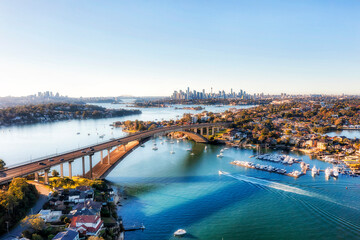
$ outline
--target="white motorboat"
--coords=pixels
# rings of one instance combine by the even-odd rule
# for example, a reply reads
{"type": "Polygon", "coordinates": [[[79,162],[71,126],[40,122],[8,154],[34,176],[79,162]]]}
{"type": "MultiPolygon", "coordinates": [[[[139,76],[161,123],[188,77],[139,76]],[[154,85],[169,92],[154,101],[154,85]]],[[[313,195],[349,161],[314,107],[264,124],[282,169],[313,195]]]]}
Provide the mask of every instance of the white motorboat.
{"type": "Polygon", "coordinates": [[[172,148],[170,152],[170,154],[175,154],[175,152],[173,148],[172,148]]]}
{"type": "Polygon", "coordinates": [[[192,156],[195,155],[192,151],[190,155],[192,156]]]}
{"type": "Polygon", "coordinates": [[[339,171],[337,167],[334,167],[332,173],[333,177],[337,178],[339,175],[339,171]]]}
{"type": "Polygon", "coordinates": [[[182,229],[178,229],[178,230],[174,232],[174,236],[183,236],[187,233],[186,230],[182,229]]]}
{"type": "Polygon", "coordinates": [[[193,151],[191,150],[193,149],[190,148],[186,149],[186,151],[193,151]]]}
{"type": "Polygon", "coordinates": [[[318,170],[315,165],[314,165],[312,169],[311,173],[313,177],[317,174],[318,174],[318,170]]]}
{"type": "Polygon", "coordinates": [[[218,158],[222,158],[223,156],[223,154],[221,153],[217,155],[218,158]]]}
{"type": "Polygon", "coordinates": [[[174,231],[174,236],[180,237],[185,235],[186,233],[185,229],[178,229],[178,231],[177,229],[175,233],[174,231]]]}
{"type": "Polygon", "coordinates": [[[330,168],[326,168],[325,173],[325,178],[328,179],[332,173],[332,172],[330,168]]]}
{"type": "Polygon", "coordinates": [[[155,146],[151,149],[153,150],[157,150],[159,149],[155,146]]]}
{"type": "Polygon", "coordinates": [[[143,144],[140,145],[141,147],[145,147],[145,145],[143,144]]]}
{"type": "Polygon", "coordinates": [[[206,151],[207,150],[207,146],[205,146],[204,150],[206,151]]]}

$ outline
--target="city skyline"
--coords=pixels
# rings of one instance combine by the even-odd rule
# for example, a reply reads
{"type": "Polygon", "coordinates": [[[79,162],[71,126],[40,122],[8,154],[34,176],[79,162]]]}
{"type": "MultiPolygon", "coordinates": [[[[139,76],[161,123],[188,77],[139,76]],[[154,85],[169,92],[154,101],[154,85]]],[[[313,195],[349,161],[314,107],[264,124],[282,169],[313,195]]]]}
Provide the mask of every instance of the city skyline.
{"type": "Polygon", "coordinates": [[[175,90],[190,86],[194,89],[202,89],[206,86],[211,86],[215,89],[246,89],[248,93],[291,94],[360,94],[358,82],[360,78],[359,64],[360,60],[360,20],[357,15],[360,9],[359,1],[306,2],[302,1],[277,1],[257,3],[241,1],[213,2],[202,1],[162,2],[130,1],[110,1],[105,4],[93,2],[52,2],[2,1],[0,5],[1,20],[0,25],[0,77],[1,81],[0,96],[27,96],[39,91],[60,92],[71,97],[87,97],[128,95],[139,96],[169,96],[175,90]]]}

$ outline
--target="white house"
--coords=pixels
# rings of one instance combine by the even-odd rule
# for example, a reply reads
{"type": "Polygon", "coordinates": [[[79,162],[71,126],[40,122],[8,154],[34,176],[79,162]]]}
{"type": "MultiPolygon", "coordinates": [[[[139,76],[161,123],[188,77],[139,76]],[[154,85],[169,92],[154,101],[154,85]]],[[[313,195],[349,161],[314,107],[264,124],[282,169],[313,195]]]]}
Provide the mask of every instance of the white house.
{"type": "Polygon", "coordinates": [[[55,222],[59,221],[61,216],[62,216],[62,211],[58,211],[44,210],[42,209],[39,213],[41,218],[46,222],[55,222]]]}
{"type": "Polygon", "coordinates": [[[97,215],[80,215],[72,218],[70,226],[70,229],[76,230],[78,232],[85,235],[98,235],[98,234],[103,226],[103,222],[99,216],[97,215]]]}

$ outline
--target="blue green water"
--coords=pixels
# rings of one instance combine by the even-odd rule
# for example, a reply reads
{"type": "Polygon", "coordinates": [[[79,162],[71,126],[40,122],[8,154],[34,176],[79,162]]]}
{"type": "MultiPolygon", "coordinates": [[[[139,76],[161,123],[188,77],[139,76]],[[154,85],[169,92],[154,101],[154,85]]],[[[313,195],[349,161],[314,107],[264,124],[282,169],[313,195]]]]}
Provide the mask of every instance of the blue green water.
{"type": "MultiPolygon", "coordinates": [[[[340,239],[358,239],[360,231],[360,179],[340,175],[338,180],[331,179],[326,181],[323,174],[314,178],[309,175],[303,176],[298,179],[251,169],[247,169],[229,164],[232,160],[242,160],[261,161],[248,157],[254,154],[253,150],[239,149],[230,149],[225,151],[222,160],[216,157],[222,146],[209,145],[207,151],[204,150],[205,145],[191,142],[183,142],[172,144],[165,142],[162,146],[157,138],[159,151],[151,150],[153,141],[147,142],[145,148],[138,148],[119,164],[107,178],[117,187],[124,190],[128,198],[122,202],[123,206],[119,210],[119,215],[123,216],[125,227],[143,223],[146,227],[146,231],[126,232],[126,239],[174,239],[173,232],[180,228],[186,229],[188,233],[183,239],[325,239],[333,238],[340,239]],[[185,149],[189,147],[193,147],[194,157],[185,149]],[[229,172],[229,175],[218,175],[219,170],[229,172]],[[172,147],[176,153],[170,154],[172,147]]],[[[61,152],[125,135],[120,129],[109,126],[112,122],[130,119],[151,120],[174,119],[186,112],[197,112],[189,110],[176,110],[172,108],[144,108],[141,115],[117,118],[78,121],[80,120],[0,128],[0,158],[5,160],[8,165],[14,164],[57,152],[61,152]],[[104,140],[98,137],[105,133],[104,140]]],[[[324,169],[331,164],[309,159],[306,155],[298,156],[308,163],[324,169]]],[[[73,162],[73,175],[81,174],[81,160],[73,162]]],[[[217,107],[205,106],[208,111],[220,112],[230,108],[230,106],[217,107]]],[[[339,135],[349,134],[353,137],[360,137],[360,131],[335,133],[339,135]]],[[[124,105],[102,104],[106,107],[120,108],[124,105]]],[[[96,153],[93,159],[95,163],[100,160],[100,154],[96,153]]],[[[292,165],[287,170],[299,169],[299,165],[292,165]]],[[[65,164],[64,173],[68,170],[65,164]]]]}
{"type": "MultiPolygon", "coordinates": [[[[331,179],[326,181],[323,173],[313,179],[309,174],[296,179],[286,176],[251,169],[247,169],[229,164],[233,160],[249,160],[261,163],[261,161],[248,157],[254,154],[252,150],[238,149],[225,150],[223,159],[216,157],[222,146],[209,146],[206,152],[203,145],[190,142],[183,142],[172,144],[167,142],[163,145],[158,143],[162,140],[157,139],[158,152],[151,150],[153,142],[148,142],[144,148],[140,148],[133,153],[124,161],[108,176],[108,180],[113,182],[128,195],[119,212],[124,221],[125,227],[143,223],[147,229],[143,232],[126,232],[126,239],[174,239],[173,232],[180,228],[184,228],[189,233],[182,239],[313,239],[346,238],[350,239],[359,238],[360,234],[360,221],[358,217],[360,212],[360,186],[358,178],[353,178],[346,176],[340,176],[338,180],[331,179]],[[193,147],[194,157],[186,149],[191,145],[193,147]],[[218,174],[218,170],[229,172],[228,176],[218,174]],[[175,154],[168,153],[173,147],[175,154]]],[[[306,156],[298,156],[311,165],[315,165],[322,169],[332,165],[315,160],[311,160],[306,156]]],[[[295,164],[285,168],[299,170],[300,166],[295,164]]]]}

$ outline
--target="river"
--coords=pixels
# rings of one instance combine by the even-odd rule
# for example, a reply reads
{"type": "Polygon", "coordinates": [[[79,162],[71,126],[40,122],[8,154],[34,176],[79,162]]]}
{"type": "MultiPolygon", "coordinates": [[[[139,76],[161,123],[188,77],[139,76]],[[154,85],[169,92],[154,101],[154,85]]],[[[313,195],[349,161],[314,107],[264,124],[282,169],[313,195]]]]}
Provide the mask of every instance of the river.
{"type": "MultiPolygon", "coordinates": [[[[245,160],[268,164],[249,157],[255,153],[251,150],[232,148],[224,151],[224,158],[216,158],[223,146],[209,145],[205,151],[205,145],[188,141],[170,142],[160,138],[146,142],[145,148],[139,148],[132,153],[113,170],[107,179],[128,198],[123,201],[118,213],[123,218],[125,227],[143,223],[146,227],[145,231],[126,232],[126,239],[176,239],[172,233],[182,227],[189,233],[181,239],[222,239],[226,240],[245,239],[355,239],[360,238],[360,179],[341,175],[337,180],[333,179],[326,180],[323,173],[313,179],[309,174],[296,179],[282,175],[244,168],[228,164],[234,160],[245,160]],[[155,140],[159,150],[151,150],[155,140]],[[219,176],[219,170],[229,172],[219,176]],[[193,156],[187,149],[192,148],[193,156]],[[172,149],[176,154],[169,154],[172,149]]],[[[143,114],[123,118],[60,122],[0,128],[0,158],[11,164],[57,152],[64,151],[100,141],[99,135],[105,134],[104,140],[113,137],[119,137],[125,135],[120,129],[112,128],[108,125],[117,120],[135,119],[148,120],[175,119],[177,115],[181,116],[185,112],[197,112],[188,110],[176,110],[172,108],[142,108],[143,114]]],[[[332,165],[316,160],[311,160],[308,156],[290,152],[292,156],[301,158],[311,166],[315,165],[322,169],[332,165]]],[[[231,107],[225,106],[220,108],[209,106],[205,110],[219,112],[231,107]]],[[[81,172],[80,161],[75,161],[74,174],[81,172]]],[[[298,164],[286,167],[288,171],[301,169],[298,164]]],[[[101,104],[106,107],[123,107],[123,105],[101,104]]],[[[275,166],[283,166],[279,164],[271,164],[275,166]]]]}

